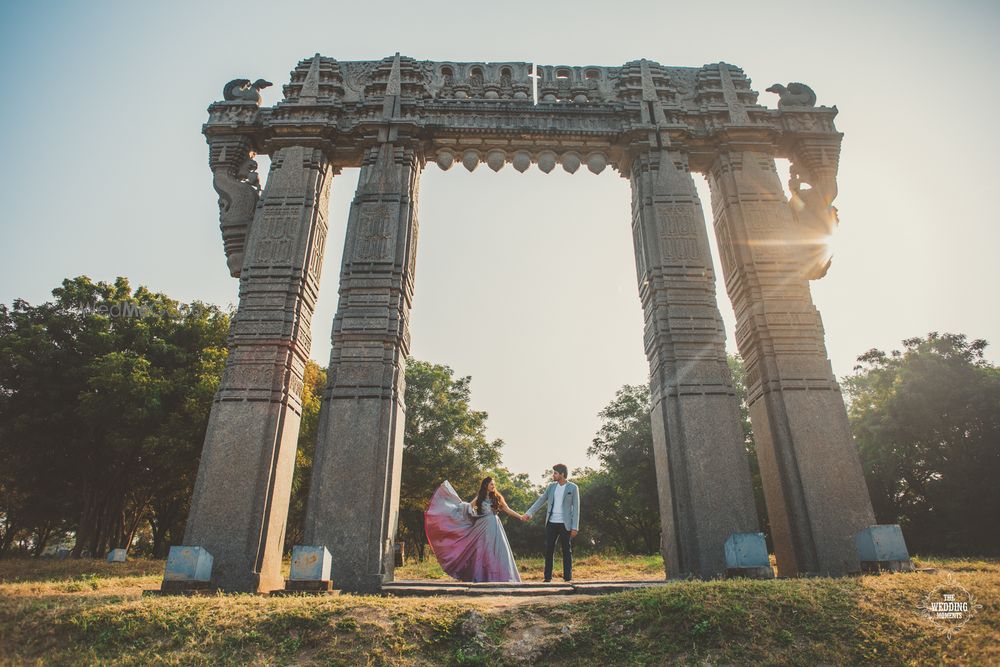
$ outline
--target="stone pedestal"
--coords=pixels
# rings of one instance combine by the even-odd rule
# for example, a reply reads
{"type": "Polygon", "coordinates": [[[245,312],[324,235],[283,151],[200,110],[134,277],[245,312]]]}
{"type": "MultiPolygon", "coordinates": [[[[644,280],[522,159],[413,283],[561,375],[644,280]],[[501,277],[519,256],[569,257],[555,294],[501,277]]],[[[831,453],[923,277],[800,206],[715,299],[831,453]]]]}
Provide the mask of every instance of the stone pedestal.
{"type": "Polygon", "coordinates": [[[727,287],[737,318],[736,341],[745,364],[750,413],[780,576],[810,573],[834,575],[857,571],[859,564],[854,542],[855,533],[875,522],[873,512],[849,426],[843,399],[828,360],[820,315],[811,300],[805,268],[808,259],[801,254],[803,231],[796,228],[770,155],[751,152],[722,153],[712,165],[709,176],[717,237],[727,287]]]}
{"type": "Polygon", "coordinates": [[[408,317],[412,301],[417,234],[417,191],[420,163],[413,151],[398,144],[383,143],[367,151],[360,175],[357,193],[351,207],[342,268],[338,311],[334,321],[328,385],[322,404],[306,519],[305,541],[327,547],[333,556],[333,578],[344,591],[374,592],[393,577],[393,542],[397,526],[405,409],[405,362],[409,349],[408,317]]]}
{"type": "Polygon", "coordinates": [[[856,535],[855,540],[860,561],[861,572],[871,574],[877,574],[884,571],[891,572],[909,572],[915,569],[904,540],[900,526],[896,524],[870,526],[856,535]]]}
{"type": "Polygon", "coordinates": [[[759,531],[754,533],[736,533],[729,537],[725,543],[726,571],[726,577],[739,577],[765,579],[774,578],[774,572],[771,566],[767,549],[765,535],[759,531]]]}
{"type": "Polygon", "coordinates": [[[293,546],[289,578],[285,582],[284,593],[299,592],[326,593],[333,591],[333,583],[331,579],[331,570],[332,564],[331,555],[325,547],[305,546],[298,545],[293,546]]]}
{"type": "Polygon", "coordinates": [[[650,366],[651,416],[662,529],[662,550],[667,577],[720,576],[727,572],[723,545],[732,533],[758,531],[749,467],[740,424],[740,411],[727,362],[723,326],[715,298],[715,282],[702,209],[682,154],[656,150],[638,156],[631,168],[633,230],[640,296],[645,314],[645,347],[650,366]]]}
{"type": "Polygon", "coordinates": [[[167,594],[182,594],[208,591],[212,589],[211,579],[213,560],[212,554],[199,547],[172,546],[169,551],[160,593],[167,594]]]}
{"type": "Polygon", "coordinates": [[[280,563],[300,417],[304,369],[311,345],[310,326],[317,295],[327,227],[326,212],[332,170],[320,149],[290,146],[274,152],[269,179],[249,231],[241,274],[239,307],[231,326],[228,357],[223,377],[212,408],[184,539],[185,544],[198,545],[214,555],[212,584],[228,591],[266,592],[283,586],[280,563]]]}

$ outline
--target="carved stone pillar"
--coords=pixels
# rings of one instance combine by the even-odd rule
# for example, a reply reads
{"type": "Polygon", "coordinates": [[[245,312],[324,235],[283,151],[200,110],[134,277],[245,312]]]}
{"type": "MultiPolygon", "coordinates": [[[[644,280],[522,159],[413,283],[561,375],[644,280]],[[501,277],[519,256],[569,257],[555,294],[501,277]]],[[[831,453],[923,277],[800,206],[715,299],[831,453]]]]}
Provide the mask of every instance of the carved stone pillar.
{"type": "Polygon", "coordinates": [[[327,227],[326,216],[329,188],[333,170],[320,150],[289,146],[274,153],[266,189],[250,228],[241,275],[239,307],[231,326],[228,357],[221,384],[212,407],[184,539],[184,544],[206,548],[214,557],[213,584],[230,591],[264,592],[282,587],[281,555],[301,410],[304,368],[311,344],[310,325],[317,295],[327,227]]]}
{"type": "Polygon", "coordinates": [[[417,188],[422,161],[410,149],[388,141],[366,151],[349,217],[340,284],[340,299],[333,327],[329,379],[321,410],[304,537],[309,545],[326,546],[332,555],[332,576],[337,588],[359,592],[374,592],[393,577],[393,545],[397,525],[405,411],[405,365],[410,343],[408,320],[412,300],[417,238],[417,188]]]}
{"type": "Polygon", "coordinates": [[[782,577],[802,573],[843,574],[859,568],[853,535],[876,522],[850,430],[842,396],[827,357],[820,315],[812,302],[806,276],[815,260],[802,251],[809,230],[799,229],[787,203],[771,157],[751,151],[720,154],[709,170],[715,225],[726,284],[737,318],[736,342],[745,364],[751,416],[778,567],[782,577]]]}
{"type": "Polygon", "coordinates": [[[740,423],[740,411],[726,358],[724,329],[715,299],[715,283],[703,212],[683,156],[663,149],[638,156],[631,168],[633,230],[640,295],[645,315],[645,347],[650,366],[651,415],[662,530],[662,552],[668,577],[725,575],[724,541],[733,533],[758,531],[750,474],[740,423]]]}

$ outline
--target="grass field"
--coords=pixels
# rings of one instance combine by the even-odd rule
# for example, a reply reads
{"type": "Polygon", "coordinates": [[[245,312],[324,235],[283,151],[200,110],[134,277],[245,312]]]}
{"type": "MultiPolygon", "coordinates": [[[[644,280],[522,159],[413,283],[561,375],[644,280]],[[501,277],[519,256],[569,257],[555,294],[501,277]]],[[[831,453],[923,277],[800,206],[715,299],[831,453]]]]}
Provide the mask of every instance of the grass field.
{"type": "MultiPolygon", "coordinates": [[[[684,581],[657,588],[606,596],[558,598],[411,598],[220,595],[207,597],[141,597],[142,590],[159,586],[163,562],[138,560],[116,565],[96,561],[0,561],[0,664],[96,664],[119,665],[177,664],[492,665],[525,664],[557,665],[740,664],[808,665],[813,664],[1000,664],[1000,561],[921,559],[919,565],[939,568],[937,572],[827,579],[684,581]],[[921,615],[917,605],[937,586],[957,583],[969,590],[981,607],[965,627],[950,636],[921,615]]],[[[612,558],[591,556],[576,562],[576,579],[654,579],[662,572],[659,558],[612,558]]],[[[441,572],[428,563],[402,567],[396,578],[436,578],[441,572]]],[[[522,561],[525,580],[540,577],[541,561],[522,561]]]]}

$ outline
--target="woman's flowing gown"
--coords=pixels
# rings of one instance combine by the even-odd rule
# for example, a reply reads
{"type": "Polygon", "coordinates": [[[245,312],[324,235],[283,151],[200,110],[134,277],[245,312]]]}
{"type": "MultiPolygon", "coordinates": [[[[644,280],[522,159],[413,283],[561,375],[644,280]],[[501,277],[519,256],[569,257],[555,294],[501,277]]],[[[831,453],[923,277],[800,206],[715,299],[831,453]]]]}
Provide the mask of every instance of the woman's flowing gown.
{"type": "Polygon", "coordinates": [[[488,497],[482,502],[482,515],[477,515],[471,503],[463,501],[448,482],[444,481],[436,491],[425,514],[425,529],[428,539],[443,570],[451,576],[461,581],[478,582],[521,582],[511,549],[498,515],[499,508],[494,508],[488,497]]]}

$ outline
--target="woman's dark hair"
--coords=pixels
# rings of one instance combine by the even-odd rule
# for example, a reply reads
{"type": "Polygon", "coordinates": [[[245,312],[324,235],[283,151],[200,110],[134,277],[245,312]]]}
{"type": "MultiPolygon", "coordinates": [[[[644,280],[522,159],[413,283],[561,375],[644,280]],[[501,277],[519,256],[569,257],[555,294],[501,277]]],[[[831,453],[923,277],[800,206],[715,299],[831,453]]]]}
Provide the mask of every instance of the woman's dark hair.
{"type": "Polygon", "coordinates": [[[568,477],[568,470],[567,466],[561,463],[553,465],[553,471],[560,473],[564,477],[568,477]]]}
{"type": "Polygon", "coordinates": [[[482,514],[481,504],[488,495],[493,507],[493,512],[498,512],[502,498],[496,491],[490,492],[488,490],[489,484],[494,481],[492,477],[487,476],[482,481],[476,497],[473,502],[473,506],[477,514],[482,514]]]}

